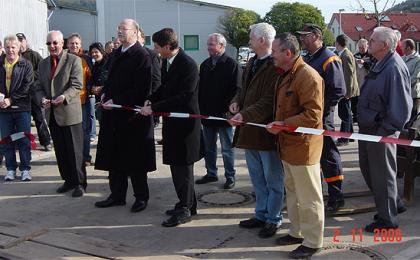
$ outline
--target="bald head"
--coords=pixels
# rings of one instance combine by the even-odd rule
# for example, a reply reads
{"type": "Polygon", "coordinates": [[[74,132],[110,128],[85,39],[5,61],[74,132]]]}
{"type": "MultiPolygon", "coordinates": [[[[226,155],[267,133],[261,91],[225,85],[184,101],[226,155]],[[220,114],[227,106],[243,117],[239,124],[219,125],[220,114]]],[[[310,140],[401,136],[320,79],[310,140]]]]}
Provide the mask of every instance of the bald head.
{"type": "Polygon", "coordinates": [[[135,20],[126,18],[122,20],[117,29],[117,32],[118,38],[123,46],[127,47],[136,42],[139,29],[139,25],[135,20]]]}

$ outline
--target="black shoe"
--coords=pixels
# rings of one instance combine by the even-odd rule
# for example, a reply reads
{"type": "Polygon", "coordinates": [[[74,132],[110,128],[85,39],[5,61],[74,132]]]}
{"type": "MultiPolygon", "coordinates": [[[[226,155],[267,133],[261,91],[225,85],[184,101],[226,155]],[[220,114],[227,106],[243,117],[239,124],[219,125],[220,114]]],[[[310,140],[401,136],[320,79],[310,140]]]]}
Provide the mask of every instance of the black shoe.
{"type": "Polygon", "coordinates": [[[147,205],[147,201],[143,200],[136,200],[132,206],[131,208],[131,212],[134,212],[132,213],[143,211],[145,208],[146,210],[147,205]]]}
{"type": "Polygon", "coordinates": [[[244,220],[240,221],[239,226],[245,228],[256,228],[263,227],[265,224],[265,222],[260,220],[256,218],[251,218],[247,220],[244,220]]]}
{"type": "Polygon", "coordinates": [[[63,185],[59,187],[56,191],[58,193],[64,193],[71,190],[75,188],[75,186],[74,185],[70,185],[66,183],[63,184],[63,185]]]}
{"type": "Polygon", "coordinates": [[[263,228],[259,231],[258,236],[261,238],[267,238],[271,237],[276,234],[277,230],[280,228],[277,224],[271,223],[266,223],[263,228]]]}
{"type": "Polygon", "coordinates": [[[212,176],[205,174],[202,178],[195,181],[195,184],[204,184],[212,182],[216,182],[218,181],[218,177],[212,176]]]}
{"type": "Polygon", "coordinates": [[[109,197],[105,200],[96,202],[94,205],[99,208],[105,208],[115,206],[122,206],[126,204],[126,202],[124,201],[119,201],[112,199],[114,198],[109,197]]]}
{"type": "Polygon", "coordinates": [[[227,179],[224,185],[224,189],[232,189],[235,185],[235,181],[231,179],[227,179]]]}
{"type": "Polygon", "coordinates": [[[303,242],[303,238],[297,238],[292,236],[288,234],[288,235],[277,238],[275,242],[278,245],[284,246],[287,245],[301,244],[303,242]]]}
{"type": "Polygon", "coordinates": [[[289,253],[289,258],[296,259],[304,259],[309,258],[316,253],[320,252],[321,250],[321,248],[312,248],[301,245],[299,247],[289,253]]]}
{"type": "Polygon", "coordinates": [[[77,185],[79,186],[76,186],[72,193],[72,197],[82,197],[84,193],[83,189],[81,185],[77,185]]]}
{"type": "Polygon", "coordinates": [[[340,200],[338,201],[329,201],[325,207],[325,213],[328,214],[334,213],[338,211],[339,209],[344,207],[345,203],[344,200],[340,200]]]}
{"type": "Polygon", "coordinates": [[[340,147],[341,146],[345,146],[349,145],[349,141],[345,140],[339,140],[336,142],[336,146],[340,147]]]}
{"type": "Polygon", "coordinates": [[[162,221],[162,226],[167,227],[174,227],[191,221],[191,215],[189,214],[184,214],[186,213],[179,215],[174,215],[172,216],[168,219],[163,222],[162,221]]]}
{"type": "MultiPolygon", "coordinates": [[[[168,210],[164,213],[167,215],[173,216],[174,215],[180,214],[184,212],[182,209],[174,209],[176,208],[168,210]]],[[[190,209],[190,213],[192,217],[193,216],[197,215],[197,210],[195,209],[190,209]]]]}
{"type": "Polygon", "coordinates": [[[390,223],[379,218],[378,219],[365,227],[365,231],[367,232],[374,233],[374,230],[377,229],[381,230],[382,229],[394,229],[398,228],[398,225],[394,225],[390,223]]]}

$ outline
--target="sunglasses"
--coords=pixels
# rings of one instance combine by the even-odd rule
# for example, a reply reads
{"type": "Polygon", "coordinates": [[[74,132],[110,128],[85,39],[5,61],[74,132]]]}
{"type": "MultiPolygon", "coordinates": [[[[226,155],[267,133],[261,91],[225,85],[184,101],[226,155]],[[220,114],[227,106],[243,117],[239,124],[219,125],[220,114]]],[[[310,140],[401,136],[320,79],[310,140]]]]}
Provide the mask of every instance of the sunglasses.
{"type": "Polygon", "coordinates": [[[59,44],[59,42],[55,41],[51,42],[47,42],[46,45],[48,46],[52,45],[51,44],[55,46],[59,44]]]}

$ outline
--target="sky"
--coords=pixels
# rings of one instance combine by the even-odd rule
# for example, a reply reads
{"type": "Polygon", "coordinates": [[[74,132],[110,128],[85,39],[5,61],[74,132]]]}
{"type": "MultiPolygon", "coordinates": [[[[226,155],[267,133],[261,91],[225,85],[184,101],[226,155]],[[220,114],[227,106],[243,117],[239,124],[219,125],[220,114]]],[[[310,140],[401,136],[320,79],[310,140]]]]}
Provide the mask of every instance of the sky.
{"type": "MultiPolygon", "coordinates": [[[[320,9],[326,23],[330,23],[329,22],[333,13],[338,13],[340,9],[345,9],[344,13],[345,12],[357,12],[358,5],[356,0],[299,0],[289,1],[285,0],[281,1],[275,0],[203,0],[201,1],[212,3],[219,4],[236,7],[240,7],[245,9],[254,10],[263,17],[271,8],[275,3],[280,2],[291,2],[289,3],[298,2],[305,3],[313,5],[320,9]]],[[[364,4],[365,9],[372,11],[373,7],[369,0],[361,0],[362,4],[364,4]]],[[[379,0],[379,6],[383,9],[383,4],[387,1],[383,0],[379,0]]],[[[404,1],[402,0],[396,0],[396,4],[404,1]]]]}

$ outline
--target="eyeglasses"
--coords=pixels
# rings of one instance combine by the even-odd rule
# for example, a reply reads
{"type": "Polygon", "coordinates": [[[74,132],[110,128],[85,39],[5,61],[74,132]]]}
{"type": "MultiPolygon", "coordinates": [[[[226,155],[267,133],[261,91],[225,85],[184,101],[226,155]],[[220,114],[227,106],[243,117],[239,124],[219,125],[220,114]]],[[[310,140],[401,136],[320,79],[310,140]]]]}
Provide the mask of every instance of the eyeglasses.
{"type": "Polygon", "coordinates": [[[56,41],[52,41],[54,42],[47,42],[46,45],[48,46],[52,45],[56,46],[60,43],[56,41]]]}

